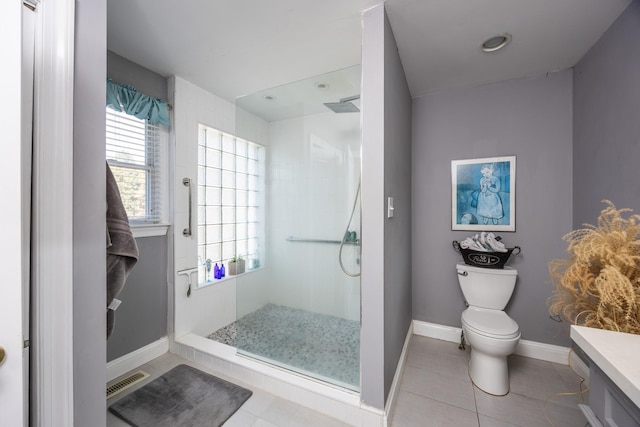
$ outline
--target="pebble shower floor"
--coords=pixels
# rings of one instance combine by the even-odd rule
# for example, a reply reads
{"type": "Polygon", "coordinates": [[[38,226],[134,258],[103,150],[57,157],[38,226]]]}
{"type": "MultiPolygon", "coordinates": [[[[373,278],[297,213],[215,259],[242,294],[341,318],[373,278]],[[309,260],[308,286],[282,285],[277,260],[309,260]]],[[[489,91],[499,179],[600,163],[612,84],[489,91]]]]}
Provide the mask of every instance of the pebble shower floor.
{"type": "Polygon", "coordinates": [[[323,314],[271,304],[267,305],[212,333],[207,338],[235,347],[242,351],[270,361],[280,366],[293,369],[343,386],[350,389],[359,389],[360,331],[359,322],[323,314]]]}

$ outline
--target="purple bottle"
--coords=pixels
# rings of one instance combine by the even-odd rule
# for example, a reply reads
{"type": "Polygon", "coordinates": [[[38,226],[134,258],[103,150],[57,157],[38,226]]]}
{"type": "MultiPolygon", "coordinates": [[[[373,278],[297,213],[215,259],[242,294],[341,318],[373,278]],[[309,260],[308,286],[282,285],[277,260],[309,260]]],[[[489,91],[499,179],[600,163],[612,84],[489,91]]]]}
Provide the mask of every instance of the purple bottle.
{"type": "Polygon", "coordinates": [[[225,277],[225,269],[224,264],[221,264],[220,271],[220,278],[225,277]]]}
{"type": "Polygon", "coordinates": [[[220,279],[221,277],[220,273],[220,269],[217,263],[216,263],[213,270],[214,274],[214,279],[220,279]]]}

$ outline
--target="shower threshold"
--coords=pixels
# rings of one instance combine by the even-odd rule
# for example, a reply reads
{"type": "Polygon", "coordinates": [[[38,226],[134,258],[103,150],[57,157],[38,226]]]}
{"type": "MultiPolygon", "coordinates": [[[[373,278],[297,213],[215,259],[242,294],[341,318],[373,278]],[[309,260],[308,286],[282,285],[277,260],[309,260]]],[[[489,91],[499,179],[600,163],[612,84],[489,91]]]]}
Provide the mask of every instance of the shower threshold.
{"type": "Polygon", "coordinates": [[[360,403],[360,393],[354,391],[287,370],[280,367],[238,354],[235,348],[196,334],[188,333],[171,341],[171,352],[191,361],[204,365],[229,377],[282,398],[323,413],[351,425],[358,426],[362,425],[381,426],[384,412],[360,403]]]}

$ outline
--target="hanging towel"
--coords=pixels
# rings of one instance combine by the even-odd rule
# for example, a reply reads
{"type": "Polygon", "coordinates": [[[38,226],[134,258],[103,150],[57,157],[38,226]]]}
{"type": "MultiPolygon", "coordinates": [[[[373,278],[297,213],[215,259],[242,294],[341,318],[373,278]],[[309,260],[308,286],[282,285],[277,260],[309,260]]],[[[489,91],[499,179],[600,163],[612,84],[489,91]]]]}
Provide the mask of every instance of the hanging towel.
{"type": "Polygon", "coordinates": [[[107,338],[112,334],[115,321],[115,311],[109,307],[124,287],[127,277],[137,262],[139,254],[137,245],[130,228],[127,215],[121,199],[118,187],[108,163],[106,169],[107,176],[106,183],[107,219],[107,233],[106,237],[107,255],[107,338]]]}

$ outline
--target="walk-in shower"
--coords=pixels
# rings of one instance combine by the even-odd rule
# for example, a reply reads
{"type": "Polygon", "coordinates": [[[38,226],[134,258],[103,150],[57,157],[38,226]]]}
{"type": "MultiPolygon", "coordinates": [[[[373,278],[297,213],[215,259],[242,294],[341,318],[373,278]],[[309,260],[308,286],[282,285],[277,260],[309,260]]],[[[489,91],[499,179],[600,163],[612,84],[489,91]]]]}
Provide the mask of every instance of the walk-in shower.
{"type": "MultiPolygon", "coordinates": [[[[246,190],[256,202],[253,209],[244,202],[235,205],[236,224],[242,222],[243,231],[229,229],[228,236],[235,236],[235,255],[244,255],[247,266],[244,273],[235,276],[235,321],[203,333],[210,339],[236,348],[238,354],[351,390],[360,390],[360,202],[360,118],[357,94],[360,90],[360,67],[356,66],[252,94],[236,100],[236,137],[246,141],[259,141],[263,164],[255,167],[263,170],[263,176],[255,176],[253,189],[246,190]],[[241,238],[253,242],[239,249],[241,238]],[[346,111],[353,114],[334,114],[346,111]],[[245,212],[253,212],[248,219],[245,212]]],[[[246,172],[244,166],[235,169],[236,183],[246,172]]],[[[236,154],[232,161],[245,162],[245,158],[236,154]]],[[[244,187],[234,193],[245,195],[244,187]]]]}

